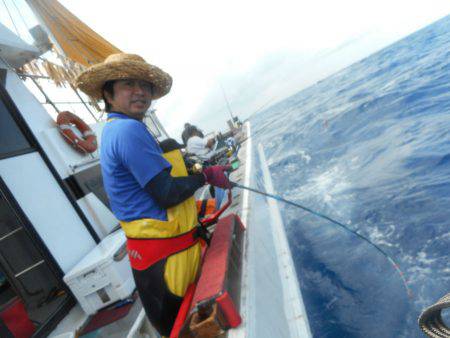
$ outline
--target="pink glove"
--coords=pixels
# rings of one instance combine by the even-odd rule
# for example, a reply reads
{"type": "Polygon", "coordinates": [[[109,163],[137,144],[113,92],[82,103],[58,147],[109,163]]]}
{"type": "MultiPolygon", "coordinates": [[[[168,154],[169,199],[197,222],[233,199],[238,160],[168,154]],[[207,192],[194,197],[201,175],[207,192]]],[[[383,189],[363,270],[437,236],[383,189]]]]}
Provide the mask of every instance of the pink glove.
{"type": "Polygon", "coordinates": [[[203,169],[203,173],[205,177],[206,183],[210,184],[217,187],[227,189],[231,188],[231,184],[224,172],[231,170],[231,166],[227,165],[225,166],[215,165],[217,166],[213,166],[207,167],[203,169]]]}

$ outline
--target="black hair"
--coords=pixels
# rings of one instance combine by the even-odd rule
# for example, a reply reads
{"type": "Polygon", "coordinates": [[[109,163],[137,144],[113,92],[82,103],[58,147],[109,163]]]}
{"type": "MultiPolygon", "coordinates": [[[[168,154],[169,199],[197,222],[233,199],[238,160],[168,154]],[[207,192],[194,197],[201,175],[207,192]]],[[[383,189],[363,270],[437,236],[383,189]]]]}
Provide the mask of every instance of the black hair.
{"type": "MultiPolygon", "coordinates": [[[[118,80],[111,80],[106,82],[105,82],[102,88],[102,98],[104,102],[105,106],[105,110],[106,112],[110,112],[112,107],[110,103],[107,100],[105,94],[105,92],[109,94],[112,97],[114,97],[114,83],[118,80]]],[[[152,96],[154,92],[154,86],[151,82],[150,85],[152,96]]]]}
{"type": "Polygon", "coordinates": [[[202,131],[195,126],[194,125],[190,125],[188,129],[188,138],[189,138],[196,135],[202,138],[204,138],[204,135],[202,131]]]}
{"type": "Polygon", "coordinates": [[[176,149],[181,149],[184,147],[178,143],[175,139],[169,138],[159,142],[159,145],[164,154],[165,153],[172,151],[176,149]]]}
{"type": "Polygon", "coordinates": [[[115,81],[116,80],[106,81],[102,88],[102,96],[105,106],[105,110],[106,112],[110,112],[112,107],[110,103],[107,100],[105,94],[105,92],[109,94],[112,97],[114,97],[114,85],[115,81]]]}

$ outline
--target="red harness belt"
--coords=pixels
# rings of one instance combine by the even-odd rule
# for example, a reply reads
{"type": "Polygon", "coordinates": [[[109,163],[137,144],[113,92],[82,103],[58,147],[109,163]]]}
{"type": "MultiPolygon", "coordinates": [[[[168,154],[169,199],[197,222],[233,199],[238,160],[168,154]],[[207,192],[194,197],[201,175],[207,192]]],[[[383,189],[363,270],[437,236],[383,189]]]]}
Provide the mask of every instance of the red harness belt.
{"type": "Polygon", "coordinates": [[[199,242],[199,239],[197,235],[197,226],[190,231],[175,237],[165,238],[127,238],[127,250],[132,268],[138,270],[144,270],[161,260],[179,252],[185,250],[199,242]]]}

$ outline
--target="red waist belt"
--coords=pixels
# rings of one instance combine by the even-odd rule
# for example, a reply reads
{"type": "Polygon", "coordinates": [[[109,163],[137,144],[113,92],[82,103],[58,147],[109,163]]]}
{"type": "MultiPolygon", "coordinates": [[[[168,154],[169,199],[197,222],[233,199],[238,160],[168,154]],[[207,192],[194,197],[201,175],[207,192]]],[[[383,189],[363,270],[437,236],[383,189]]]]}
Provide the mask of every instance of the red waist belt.
{"type": "Polygon", "coordinates": [[[127,250],[131,265],[132,268],[138,270],[144,270],[161,260],[179,252],[185,250],[199,242],[199,239],[197,235],[197,228],[195,227],[190,231],[175,237],[165,238],[127,238],[127,250]]]}

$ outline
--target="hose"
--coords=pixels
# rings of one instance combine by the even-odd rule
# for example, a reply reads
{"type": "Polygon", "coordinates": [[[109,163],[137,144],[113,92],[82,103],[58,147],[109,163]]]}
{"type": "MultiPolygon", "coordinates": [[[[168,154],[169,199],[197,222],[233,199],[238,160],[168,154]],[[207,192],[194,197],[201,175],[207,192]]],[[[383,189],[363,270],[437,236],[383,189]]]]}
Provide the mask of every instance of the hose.
{"type": "Polygon", "coordinates": [[[442,318],[441,311],[446,308],[450,308],[450,293],[441,298],[433,305],[424,310],[420,316],[418,322],[420,327],[424,333],[433,338],[450,337],[450,329],[444,322],[442,318]]]}

